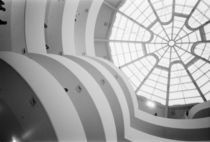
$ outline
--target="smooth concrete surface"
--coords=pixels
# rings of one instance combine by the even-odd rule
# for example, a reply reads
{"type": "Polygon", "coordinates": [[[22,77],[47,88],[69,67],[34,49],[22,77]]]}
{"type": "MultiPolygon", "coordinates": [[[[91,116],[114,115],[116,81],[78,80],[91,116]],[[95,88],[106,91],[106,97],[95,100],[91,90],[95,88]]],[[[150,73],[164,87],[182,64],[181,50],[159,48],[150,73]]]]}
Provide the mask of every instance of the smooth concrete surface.
{"type": "Polygon", "coordinates": [[[122,88],[119,85],[116,80],[109,72],[109,71],[100,64],[93,60],[87,57],[85,57],[79,56],[81,57],[75,56],[65,56],[72,60],[78,63],[92,75],[96,81],[100,86],[109,102],[110,107],[111,107],[114,118],[115,123],[116,127],[118,141],[127,141],[124,136],[126,135],[124,134],[125,128],[124,124],[125,125],[129,124],[129,120],[128,107],[126,110],[126,101],[124,97],[122,88]],[[121,101],[121,105],[120,103],[121,101]]]}
{"type": "Polygon", "coordinates": [[[75,24],[75,20],[77,12],[77,10],[79,2],[78,0],[65,0],[64,10],[63,11],[62,28],[62,40],[63,52],[70,55],[76,55],[76,51],[75,38],[74,34],[75,24]]]}
{"type": "Polygon", "coordinates": [[[95,36],[94,37],[95,31],[96,22],[98,15],[98,14],[102,5],[104,0],[93,0],[91,7],[90,7],[87,19],[87,21],[85,34],[85,38],[86,54],[89,56],[94,56],[96,55],[95,52],[94,40],[95,36]]]}
{"type": "Polygon", "coordinates": [[[47,6],[45,13],[45,43],[48,49],[47,50],[48,53],[61,54],[62,52],[62,28],[63,12],[65,3],[64,1],[52,0],[48,0],[47,3],[46,8],[47,6]]]}
{"type": "Polygon", "coordinates": [[[11,50],[6,50],[9,51],[13,51],[17,53],[24,54],[24,50],[26,50],[26,46],[25,25],[25,16],[26,0],[11,0],[11,6],[10,13],[11,11],[10,18],[11,22],[10,23],[10,30],[11,37],[10,35],[11,43],[11,50]]]}
{"type": "Polygon", "coordinates": [[[106,100],[103,96],[105,96],[98,85],[97,85],[95,81],[90,75],[90,74],[83,69],[77,64],[66,58],[56,55],[49,55],[51,54],[44,55],[32,54],[28,56],[30,57],[38,62],[46,68],[49,72],[53,74],[63,87],[63,88],[67,88],[69,95],[75,106],[79,115],[86,133],[87,141],[114,141],[116,138],[116,134],[115,122],[114,124],[112,113],[110,113],[110,108],[106,100]],[[81,89],[82,90],[78,90],[78,84],[81,89]]]}
{"type": "Polygon", "coordinates": [[[0,52],[0,59],[4,61],[12,67],[23,78],[32,89],[34,93],[35,93],[45,109],[46,112],[51,122],[57,137],[59,141],[64,141],[68,140],[77,141],[81,141],[79,140],[85,141],[85,133],[77,112],[72,102],[66,93],[63,88],[51,74],[37,63],[27,57],[15,53],[7,52],[0,52]],[[66,113],[66,109],[67,110],[72,113],[66,113]]]}
{"type": "Polygon", "coordinates": [[[77,50],[76,51],[77,55],[85,55],[86,53],[85,37],[86,35],[86,25],[89,12],[91,5],[93,1],[91,0],[80,0],[78,5],[77,12],[75,19],[76,20],[75,23],[74,35],[75,41],[75,45],[77,50]]]}
{"type": "Polygon", "coordinates": [[[26,1],[25,18],[25,33],[27,50],[28,52],[39,53],[46,53],[46,49],[41,47],[45,47],[44,25],[45,19],[45,14],[46,10],[47,0],[28,0],[26,1]]]}

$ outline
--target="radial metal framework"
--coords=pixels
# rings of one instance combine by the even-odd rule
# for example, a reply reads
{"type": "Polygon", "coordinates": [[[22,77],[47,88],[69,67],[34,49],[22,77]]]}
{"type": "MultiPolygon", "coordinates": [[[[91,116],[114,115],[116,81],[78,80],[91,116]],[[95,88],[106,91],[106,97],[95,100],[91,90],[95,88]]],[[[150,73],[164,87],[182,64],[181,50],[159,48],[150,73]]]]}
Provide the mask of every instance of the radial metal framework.
{"type": "Polygon", "coordinates": [[[118,67],[126,74],[135,90],[136,94],[161,103],[165,105],[173,105],[182,104],[199,103],[210,99],[210,0],[126,0],[122,7],[116,8],[106,2],[104,3],[116,12],[115,20],[113,22],[108,42],[109,42],[110,49],[113,62],[118,67]]]}

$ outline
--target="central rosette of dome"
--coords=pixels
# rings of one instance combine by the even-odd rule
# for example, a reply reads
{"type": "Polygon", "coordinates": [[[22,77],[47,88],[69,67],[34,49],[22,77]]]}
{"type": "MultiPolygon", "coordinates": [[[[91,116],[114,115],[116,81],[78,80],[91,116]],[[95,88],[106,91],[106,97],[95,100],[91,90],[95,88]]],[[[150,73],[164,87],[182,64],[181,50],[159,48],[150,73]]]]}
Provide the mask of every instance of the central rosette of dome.
{"type": "Polygon", "coordinates": [[[174,47],[176,43],[174,40],[170,40],[168,43],[169,48],[170,47],[174,47]]]}

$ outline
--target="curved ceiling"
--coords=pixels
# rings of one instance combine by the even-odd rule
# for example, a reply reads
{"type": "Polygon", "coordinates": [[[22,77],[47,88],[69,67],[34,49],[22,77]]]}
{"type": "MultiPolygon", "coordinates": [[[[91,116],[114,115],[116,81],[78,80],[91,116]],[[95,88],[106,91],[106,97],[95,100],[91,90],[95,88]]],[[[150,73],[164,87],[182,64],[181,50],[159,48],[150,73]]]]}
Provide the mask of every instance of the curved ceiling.
{"type": "Polygon", "coordinates": [[[109,37],[109,44],[111,52],[111,56],[114,64],[122,70],[126,74],[135,90],[136,94],[161,103],[165,105],[175,105],[182,104],[199,103],[210,99],[210,33],[210,23],[210,0],[126,0],[118,10],[107,3],[105,4],[116,11],[115,19],[111,28],[111,33],[109,37]]]}

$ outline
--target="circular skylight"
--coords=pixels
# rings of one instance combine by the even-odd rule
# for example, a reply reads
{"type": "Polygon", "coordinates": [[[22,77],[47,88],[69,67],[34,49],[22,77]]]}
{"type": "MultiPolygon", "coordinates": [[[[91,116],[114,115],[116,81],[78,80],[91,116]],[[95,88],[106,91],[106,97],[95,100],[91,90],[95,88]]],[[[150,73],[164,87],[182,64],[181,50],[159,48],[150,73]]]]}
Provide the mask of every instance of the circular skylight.
{"type": "Polygon", "coordinates": [[[111,32],[109,38],[109,43],[112,59],[115,65],[121,69],[125,73],[135,90],[136,94],[161,103],[165,105],[175,105],[182,104],[199,103],[210,99],[210,0],[126,0],[118,10],[107,3],[105,4],[116,11],[115,19],[111,28],[111,32]]]}

